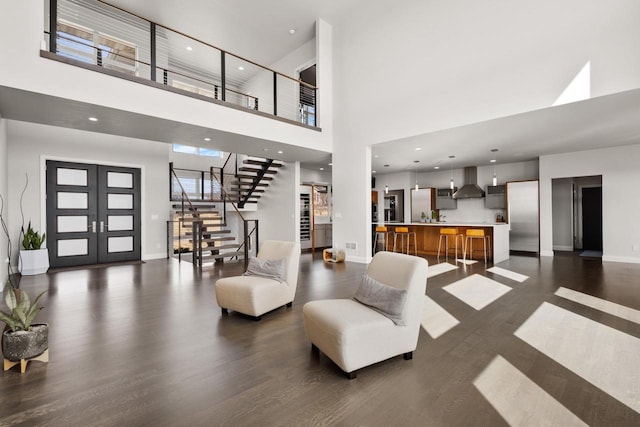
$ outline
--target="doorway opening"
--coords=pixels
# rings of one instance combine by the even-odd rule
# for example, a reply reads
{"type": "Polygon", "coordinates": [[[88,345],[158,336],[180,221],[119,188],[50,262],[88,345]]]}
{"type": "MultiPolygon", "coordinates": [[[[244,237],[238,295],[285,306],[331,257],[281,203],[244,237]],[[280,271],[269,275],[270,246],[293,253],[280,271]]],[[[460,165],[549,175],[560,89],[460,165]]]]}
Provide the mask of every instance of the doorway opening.
{"type": "Polygon", "coordinates": [[[577,251],[581,256],[590,257],[602,257],[603,245],[602,206],[602,175],[552,179],[553,251],[577,251]]]}

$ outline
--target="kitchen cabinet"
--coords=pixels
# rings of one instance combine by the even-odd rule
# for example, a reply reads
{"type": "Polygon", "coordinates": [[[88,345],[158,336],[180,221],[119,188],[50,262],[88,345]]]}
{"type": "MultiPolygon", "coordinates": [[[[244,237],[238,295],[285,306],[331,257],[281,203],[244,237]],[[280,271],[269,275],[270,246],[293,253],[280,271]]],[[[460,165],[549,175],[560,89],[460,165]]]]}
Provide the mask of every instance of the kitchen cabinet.
{"type": "Polygon", "coordinates": [[[495,186],[487,186],[485,201],[485,207],[489,209],[502,209],[506,208],[505,185],[499,185],[495,186]]]}
{"type": "Polygon", "coordinates": [[[325,248],[332,246],[332,224],[315,224],[313,233],[314,237],[314,249],[325,248]]]}

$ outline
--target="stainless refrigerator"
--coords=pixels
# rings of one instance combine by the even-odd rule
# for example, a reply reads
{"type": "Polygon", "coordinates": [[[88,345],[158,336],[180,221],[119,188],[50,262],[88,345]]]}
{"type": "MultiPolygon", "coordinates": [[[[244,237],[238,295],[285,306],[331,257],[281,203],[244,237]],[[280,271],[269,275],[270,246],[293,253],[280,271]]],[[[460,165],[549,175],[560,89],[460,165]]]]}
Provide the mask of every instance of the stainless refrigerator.
{"type": "Polygon", "coordinates": [[[509,224],[509,249],[513,251],[539,252],[539,183],[537,179],[528,181],[506,182],[507,206],[507,220],[509,224]]]}

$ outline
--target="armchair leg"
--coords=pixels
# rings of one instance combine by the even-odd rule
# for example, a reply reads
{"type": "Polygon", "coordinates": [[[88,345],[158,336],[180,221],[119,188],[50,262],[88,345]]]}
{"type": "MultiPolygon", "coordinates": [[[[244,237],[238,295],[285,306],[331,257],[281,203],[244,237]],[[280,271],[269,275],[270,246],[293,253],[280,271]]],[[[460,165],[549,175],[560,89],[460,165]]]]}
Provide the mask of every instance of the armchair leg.
{"type": "Polygon", "coordinates": [[[291,308],[292,306],[292,302],[290,302],[286,304],[287,309],[288,308],[291,308]]]}
{"type": "Polygon", "coordinates": [[[262,317],[261,319],[261,316],[255,316],[251,318],[255,321],[261,321],[262,317]]]}
{"type": "Polygon", "coordinates": [[[311,351],[314,353],[318,354],[320,351],[318,347],[314,344],[312,342],[311,347],[311,351]]]}
{"type": "Polygon", "coordinates": [[[357,376],[357,372],[355,371],[351,371],[353,372],[345,372],[345,377],[346,375],[347,379],[352,380],[356,378],[357,376]]]}
{"type": "Polygon", "coordinates": [[[223,315],[228,314],[228,310],[225,308],[221,308],[221,311],[223,315]]]}
{"type": "Polygon", "coordinates": [[[403,356],[404,360],[411,360],[413,357],[413,352],[407,352],[409,353],[404,353],[403,356]]]}

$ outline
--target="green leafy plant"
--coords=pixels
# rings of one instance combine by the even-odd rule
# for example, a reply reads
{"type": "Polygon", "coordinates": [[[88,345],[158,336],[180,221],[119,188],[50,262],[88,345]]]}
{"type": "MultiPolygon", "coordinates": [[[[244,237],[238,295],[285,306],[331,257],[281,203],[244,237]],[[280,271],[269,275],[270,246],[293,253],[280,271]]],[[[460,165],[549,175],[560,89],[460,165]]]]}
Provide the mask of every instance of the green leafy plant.
{"type": "Polygon", "coordinates": [[[46,291],[41,292],[32,303],[26,291],[20,290],[16,291],[10,284],[7,284],[5,292],[5,302],[7,307],[11,313],[0,311],[0,320],[6,323],[12,332],[19,331],[29,331],[32,323],[43,307],[38,307],[38,302],[42,296],[46,291]]]}
{"type": "Polygon", "coordinates": [[[24,234],[22,241],[22,246],[24,250],[36,250],[41,249],[42,244],[46,241],[46,232],[41,235],[31,227],[31,223],[29,221],[27,231],[22,230],[24,234]]]}

